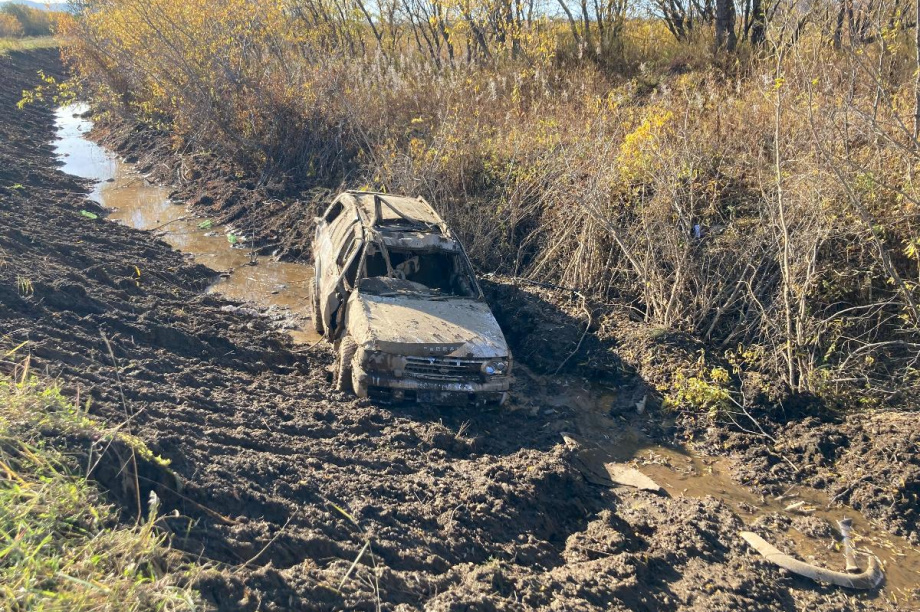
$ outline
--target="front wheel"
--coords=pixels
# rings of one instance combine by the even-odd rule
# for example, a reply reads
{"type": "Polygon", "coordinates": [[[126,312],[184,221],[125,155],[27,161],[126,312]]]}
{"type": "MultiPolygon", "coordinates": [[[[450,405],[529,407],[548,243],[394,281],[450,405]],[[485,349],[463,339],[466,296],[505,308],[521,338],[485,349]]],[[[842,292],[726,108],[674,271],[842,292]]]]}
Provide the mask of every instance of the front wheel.
{"type": "Polygon", "coordinates": [[[356,396],[360,398],[364,398],[368,397],[368,389],[366,384],[362,384],[358,378],[358,374],[353,365],[351,369],[352,371],[351,376],[352,386],[352,390],[356,396]]]}
{"type": "Polygon", "coordinates": [[[335,381],[337,390],[345,392],[353,392],[352,375],[352,363],[357,351],[357,346],[353,339],[348,335],[344,335],[339,343],[338,358],[335,381]]]}

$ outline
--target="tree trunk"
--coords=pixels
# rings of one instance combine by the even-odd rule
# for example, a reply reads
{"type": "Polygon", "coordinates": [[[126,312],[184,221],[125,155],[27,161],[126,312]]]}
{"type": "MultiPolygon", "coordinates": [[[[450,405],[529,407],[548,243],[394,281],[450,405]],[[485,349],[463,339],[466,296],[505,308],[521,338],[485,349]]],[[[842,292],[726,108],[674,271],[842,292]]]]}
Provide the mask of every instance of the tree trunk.
{"type": "Polygon", "coordinates": [[[751,19],[750,40],[752,45],[758,46],[762,44],[765,40],[766,18],[764,6],[762,0],[753,0],[751,7],[751,19]]]}
{"type": "Polygon", "coordinates": [[[587,4],[587,0],[581,0],[581,7],[584,30],[585,43],[591,58],[596,58],[596,49],[593,40],[591,29],[590,17],[589,16],[587,4]]]}
{"type": "Polygon", "coordinates": [[[559,4],[565,13],[570,26],[573,39],[577,47],[581,50],[583,47],[583,42],[579,33],[576,19],[566,3],[567,0],[558,0],[559,4]]]}
{"type": "Polygon", "coordinates": [[[920,0],[916,0],[915,13],[915,44],[916,48],[915,63],[916,78],[915,87],[915,108],[913,128],[913,134],[914,144],[916,145],[918,137],[920,133],[920,0]]]}
{"type": "Polygon", "coordinates": [[[734,0],[716,0],[716,17],[715,21],[716,41],[717,50],[722,50],[723,48],[729,52],[734,51],[737,41],[735,30],[735,13],[734,0]]]}

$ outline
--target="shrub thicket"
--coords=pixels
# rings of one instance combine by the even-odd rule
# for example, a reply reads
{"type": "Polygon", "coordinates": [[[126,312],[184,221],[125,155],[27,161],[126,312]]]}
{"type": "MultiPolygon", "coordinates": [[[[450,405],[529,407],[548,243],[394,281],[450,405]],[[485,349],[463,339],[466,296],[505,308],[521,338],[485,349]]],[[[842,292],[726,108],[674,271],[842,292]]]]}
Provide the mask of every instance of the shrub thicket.
{"type": "Polygon", "coordinates": [[[13,16],[5,13],[0,13],[0,37],[13,38],[17,38],[23,36],[24,30],[20,21],[13,16]]]}
{"type": "Polygon", "coordinates": [[[0,37],[39,36],[47,36],[53,33],[55,24],[59,14],[52,11],[45,11],[22,4],[14,3],[7,3],[0,6],[0,37]]]}
{"type": "Polygon", "coordinates": [[[699,27],[676,38],[661,19],[615,11],[574,19],[527,12],[524,3],[395,0],[371,11],[358,0],[293,0],[275,3],[154,0],[90,0],[68,28],[70,58],[84,83],[104,106],[125,108],[143,121],[172,131],[185,146],[213,149],[247,163],[257,177],[285,177],[292,185],[348,183],[423,195],[436,204],[461,233],[479,267],[573,287],[656,325],[694,333],[728,355],[739,371],[767,373],[783,390],[857,401],[902,401],[918,390],[920,247],[916,178],[920,157],[913,117],[916,105],[913,30],[894,2],[877,3],[855,19],[831,3],[779,3],[757,44],[745,42],[731,53],[714,45],[712,31],[699,27]]]}

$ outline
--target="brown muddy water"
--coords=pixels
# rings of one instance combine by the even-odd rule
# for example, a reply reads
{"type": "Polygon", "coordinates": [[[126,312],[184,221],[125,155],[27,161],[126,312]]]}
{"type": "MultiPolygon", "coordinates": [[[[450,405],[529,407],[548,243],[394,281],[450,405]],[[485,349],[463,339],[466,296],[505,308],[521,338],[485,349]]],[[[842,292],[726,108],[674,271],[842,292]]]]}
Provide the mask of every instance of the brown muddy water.
{"type": "Polygon", "coordinates": [[[147,230],[200,263],[222,274],[221,278],[206,290],[232,300],[249,303],[260,308],[273,308],[286,318],[287,331],[297,342],[312,343],[319,340],[309,320],[312,316],[311,297],[313,274],[312,267],[253,256],[248,248],[245,230],[227,226],[219,227],[208,219],[194,216],[181,204],[169,200],[169,189],[152,184],[131,165],[122,161],[114,154],[84,136],[92,127],[91,121],[83,116],[89,108],[84,103],[60,107],[54,115],[59,139],[54,143],[57,156],[64,163],[63,172],[98,181],[89,197],[110,211],[107,218],[140,230],[147,230]]]}
{"type": "MultiPolygon", "coordinates": [[[[652,478],[672,496],[713,497],[729,504],[748,526],[758,522],[783,526],[770,538],[777,547],[808,562],[842,571],[844,559],[837,534],[837,521],[849,516],[853,521],[854,541],[861,551],[876,555],[883,564],[887,578],[876,599],[880,605],[912,606],[911,592],[920,585],[920,552],[903,539],[884,533],[853,509],[835,504],[819,491],[800,486],[791,487],[781,498],[765,498],[736,483],[731,476],[732,460],[699,456],[688,449],[661,446],[644,433],[643,421],[650,417],[637,408],[617,413],[610,412],[621,390],[604,388],[587,381],[536,376],[520,366],[517,389],[527,388],[532,397],[539,394],[540,409],[550,413],[555,408],[573,410],[579,440],[589,449],[587,455],[600,466],[606,462],[628,463],[652,478]],[[814,528],[823,522],[834,530],[814,528]]],[[[92,125],[84,116],[88,107],[78,104],[60,108],[56,113],[58,140],[54,143],[65,172],[98,181],[89,197],[110,211],[107,219],[150,232],[202,264],[223,274],[207,291],[261,308],[274,310],[287,319],[294,341],[313,344],[321,339],[312,331],[311,295],[313,272],[311,266],[250,257],[244,228],[220,227],[190,213],[183,205],[170,201],[167,188],[151,184],[132,166],[85,137],[92,125]]]]}

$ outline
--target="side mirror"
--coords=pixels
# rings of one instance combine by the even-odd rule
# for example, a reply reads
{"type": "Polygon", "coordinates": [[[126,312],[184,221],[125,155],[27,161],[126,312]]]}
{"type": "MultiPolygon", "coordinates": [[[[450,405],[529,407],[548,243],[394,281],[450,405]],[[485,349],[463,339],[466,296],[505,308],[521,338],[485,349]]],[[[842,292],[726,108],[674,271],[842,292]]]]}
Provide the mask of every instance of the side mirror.
{"type": "Polygon", "coordinates": [[[314,223],[318,225],[319,224],[324,220],[320,217],[314,217],[314,223]]]}

